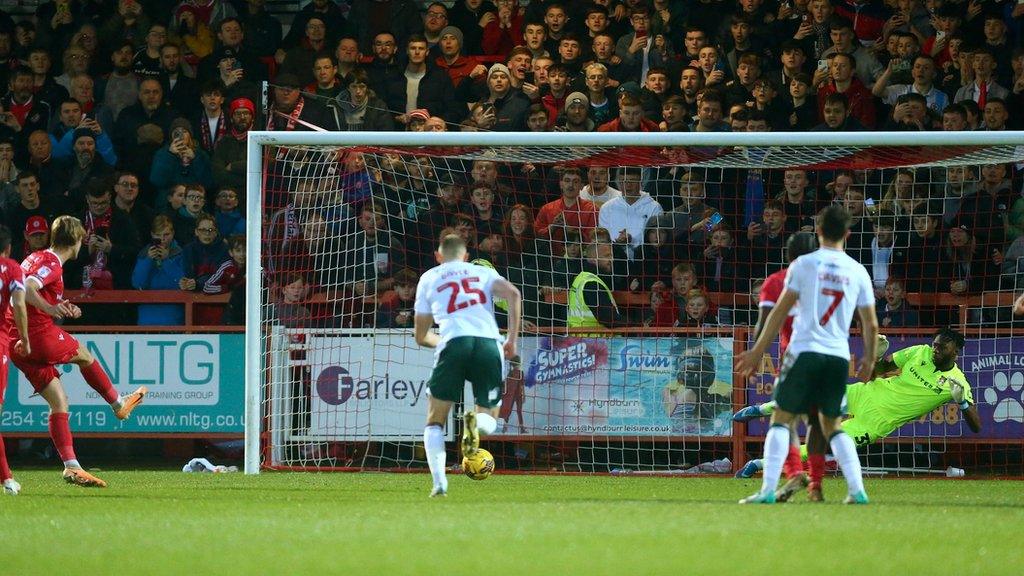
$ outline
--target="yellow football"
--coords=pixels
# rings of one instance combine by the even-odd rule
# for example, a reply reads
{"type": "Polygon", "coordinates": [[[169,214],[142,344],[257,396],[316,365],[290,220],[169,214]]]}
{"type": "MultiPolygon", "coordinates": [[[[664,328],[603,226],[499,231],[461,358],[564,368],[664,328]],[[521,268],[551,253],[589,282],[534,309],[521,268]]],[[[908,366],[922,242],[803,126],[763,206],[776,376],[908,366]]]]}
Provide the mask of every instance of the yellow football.
{"type": "Polygon", "coordinates": [[[470,478],[476,480],[483,480],[489,477],[495,469],[495,463],[491,453],[483,449],[479,449],[476,453],[470,456],[465,456],[462,461],[462,468],[465,475],[470,478]]]}

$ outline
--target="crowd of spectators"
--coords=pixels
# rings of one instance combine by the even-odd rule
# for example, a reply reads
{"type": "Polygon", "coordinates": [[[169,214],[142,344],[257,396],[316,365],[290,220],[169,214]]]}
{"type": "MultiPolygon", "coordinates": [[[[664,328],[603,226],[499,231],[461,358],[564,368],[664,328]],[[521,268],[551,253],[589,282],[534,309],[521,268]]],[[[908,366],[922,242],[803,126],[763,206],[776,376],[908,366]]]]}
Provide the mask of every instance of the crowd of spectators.
{"type": "MultiPolygon", "coordinates": [[[[405,0],[310,0],[284,26],[262,0],[184,0],[176,5],[156,0],[48,0],[22,21],[0,13],[0,82],[9,89],[0,100],[0,202],[4,223],[25,240],[14,245],[15,259],[46,244],[47,223],[61,213],[82,217],[89,235],[79,258],[65,269],[69,289],[172,289],[235,296],[224,321],[238,323],[244,266],[246,135],[249,130],[445,130],[650,132],[667,131],[1008,130],[1024,125],[1024,3],[971,0],[615,0],[573,1],[455,0],[454,4],[405,0]],[[265,111],[261,96],[264,81],[271,84],[265,111]]],[[[872,272],[884,326],[910,325],[926,320],[906,306],[907,292],[947,292],[958,295],[1016,286],[1017,262],[1024,254],[1024,207],[1016,165],[998,163],[933,169],[803,170],[559,167],[542,162],[454,161],[442,158],[345,153],[323,172],[283,173],[304,163],[284,150],[268,162],[266,222],[273,297],[299,307],[311,292],[327,293],[327,313],[343,325],[409,326],[409,288],[431,261],[432,246],[446,229],[466,235],[473,253],[527,289],[529,321],[544,324],[565,322],[561,296],[584,269],[603,277],[612,290],[649,295],[650,304],[622,314],[605,301],[596,314],[608,325],[699,326],[745,321],[745,313],[722,308],[707,294],[757,291],[758,280],[782,266],[787,235],[811,227],[817,210],[841,202],[855,216],[849,249],[872,272]]],[[[182,323],[181,306],[148,304],[137,310],[140,324],[182,323]]]]}

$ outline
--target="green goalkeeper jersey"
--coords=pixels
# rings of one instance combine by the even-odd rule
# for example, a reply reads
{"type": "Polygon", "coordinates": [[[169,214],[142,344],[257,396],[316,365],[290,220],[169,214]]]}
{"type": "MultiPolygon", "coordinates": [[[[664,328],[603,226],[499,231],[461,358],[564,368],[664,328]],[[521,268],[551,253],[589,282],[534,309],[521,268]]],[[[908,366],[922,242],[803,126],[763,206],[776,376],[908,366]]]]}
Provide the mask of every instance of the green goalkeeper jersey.
{"type": "Polygon", "coordinates": [[[938,407],[952,400],[950,385],[956,381],[964,388],[964,398],[969,404],[974,404],[972,392],[965,375],[956,364],[948,371],[940,371],[932,361],[932,349],[930,345],[919,345],[902,349],[892,354],[894,362],[901,370],[899,375],[876,379],[864,388],[865,398],[871,405],[875,416],[883,418],[894,428],[923,416],[938,407]]]}

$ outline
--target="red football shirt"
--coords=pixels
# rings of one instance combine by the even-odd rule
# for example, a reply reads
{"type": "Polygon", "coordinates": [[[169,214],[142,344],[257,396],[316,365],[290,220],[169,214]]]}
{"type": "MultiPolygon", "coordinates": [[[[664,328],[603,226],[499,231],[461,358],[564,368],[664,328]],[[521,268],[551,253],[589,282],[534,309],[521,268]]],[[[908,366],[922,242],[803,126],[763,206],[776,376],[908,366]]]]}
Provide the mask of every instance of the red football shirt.
{"type": "Polygon", "coordinates": [[[10,333],[17,334],[13,320],[13,315],[9,303],[14,292],[24,291],[24,276],[21,268],[16,261],[9,258],[0,258],[0,304],[0,317],[3,323],[3,327],[0,331],[0,338],[10,333]]]}
{"type": "MultiPolygon", "coordinates": [[[[52,305],[64,300],[64,284],[62,276],[63,270],[61,261],[52,250],[47,249],[32,253],[22,262],[21,267],[25,277],[25,281],[35,282],[39,288],[38,293],[44,300],[52,305]]],[[[28,306],[28,316],[29,330],[34,331],[53,326],[53,318],[45,312],[33,306],[28,306]]]]}
{"type": "MultiPolygon", "coordinates": [[[[767,277],[759,293],[759,307],[769,307],[774,308],[782,294],[787,270],[783,269],[774,273],[767,277]]],[[[779,336],[780,342],[779,355],[780,359],[785,353],[791,339],[794,315],[790,315],[785,320],[780,330],[779,336]]]]}

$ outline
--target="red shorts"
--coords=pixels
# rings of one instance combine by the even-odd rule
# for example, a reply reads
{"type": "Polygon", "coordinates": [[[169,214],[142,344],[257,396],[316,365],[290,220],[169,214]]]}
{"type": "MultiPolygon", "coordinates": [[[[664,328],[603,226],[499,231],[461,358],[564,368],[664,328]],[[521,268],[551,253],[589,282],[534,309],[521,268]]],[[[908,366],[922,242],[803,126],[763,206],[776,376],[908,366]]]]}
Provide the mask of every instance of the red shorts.
{"type": "Polygon", "coordinates": [[[10,360],[6,338],[0,337],[0,364],[0,405],[4,402],[6,388],[8,384],[8,380],[9,370],[8,365],[10,360]]]}
{"type": "Polygon", "coordinates": [[[59,373],[55,365],[66,364],[77,355],[79,343],[75,338],[57,326],[51,326],[29,334],[32,351],[29,356],[10,355],[11,359],[16,367],[25,375],[37,393],[41,392],[54,378],[59,378],[59,373]]]}

